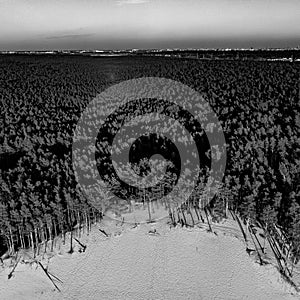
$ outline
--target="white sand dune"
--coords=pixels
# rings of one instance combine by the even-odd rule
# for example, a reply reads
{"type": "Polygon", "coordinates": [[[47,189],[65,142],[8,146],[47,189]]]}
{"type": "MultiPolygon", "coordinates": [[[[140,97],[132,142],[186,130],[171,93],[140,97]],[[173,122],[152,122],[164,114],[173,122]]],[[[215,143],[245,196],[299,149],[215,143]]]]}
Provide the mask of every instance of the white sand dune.
{"type": "MultiPolygon", "coordinates": [[[[62,292],[57,291],[41,269],[35,264],[31,266],[23,264],[19,264],[15,271],[13,278],[7,279],[8,269],[3,269],[0,274],[0,299],[52,300],[59,299],[103,299],[107,300],[162,299],[206,299],[248,299],[275,300],[300,299],[292,287],[283,280],[273,265],[261,266],[247,255],[242,241],[231,235],[235,228],[230,228],[231,224],[224,225],[224,230],[217,229],[218,236],[199,228],[171,228],[163,222],[156,224],[144,224],[134,228],[130,225],[113,227],[112,221],[106,220],[102,224],[95,226],[89,236],[79,239],[88,246],[84,253],[79,253],[77,244],[72,255],[66,253],[68,245],[62,246],[59,252],[48,263],[48,271],[61,279],[63,283],[56,282],[62,292]],[[113,234],[107,238],[96,227],[100,227],[113,234]],[[148,235],[149,230],[155,228],[160,235],[148,235]]],[[[42,264],[47,265],[46,258],[42,264]]]]}

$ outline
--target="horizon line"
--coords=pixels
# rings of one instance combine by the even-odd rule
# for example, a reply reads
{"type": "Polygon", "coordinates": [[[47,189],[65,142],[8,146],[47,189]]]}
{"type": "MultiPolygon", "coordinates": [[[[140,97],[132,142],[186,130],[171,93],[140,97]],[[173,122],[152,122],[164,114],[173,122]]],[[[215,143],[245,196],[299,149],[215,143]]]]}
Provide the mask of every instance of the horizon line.
{"type": "Polygon", "coordinates": [[[296,46],[294,47],[211,47],[195,48],[191,47],[185,48],[180,48],[176,47],[172,48],[142,48],[110,49],[71,49],[73,48],[67,49],[55,49],[33,50],[0,50],[0,53],[7,52],[15,53],[18,52],[62,52],[66,51],[89,52],[104,52],[109,51],[113,52],[128,51],[167,51],[176,51],[207,50],[273,50],[271,49],[278,50],[300,50],[300,46],[296,46]]]}

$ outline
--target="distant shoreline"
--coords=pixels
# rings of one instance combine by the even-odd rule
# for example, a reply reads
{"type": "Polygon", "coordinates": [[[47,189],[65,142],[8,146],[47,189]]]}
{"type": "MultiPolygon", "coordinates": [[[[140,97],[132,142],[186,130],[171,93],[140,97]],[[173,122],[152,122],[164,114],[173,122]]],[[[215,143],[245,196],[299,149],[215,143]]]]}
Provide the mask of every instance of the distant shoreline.
{"type": "Polygon", "coordinates": [[[300,62],[300,49],[296,48],[292,48],[290,49],[160,49],[138,50],[140,49],[120,50],[74,50],[28,51],[0,51],[0,56],[11,55],[46,56],[61,56],[106,57],[160,57],[183,58],[205,60],[242,60],[275,61],[300,62]]]}

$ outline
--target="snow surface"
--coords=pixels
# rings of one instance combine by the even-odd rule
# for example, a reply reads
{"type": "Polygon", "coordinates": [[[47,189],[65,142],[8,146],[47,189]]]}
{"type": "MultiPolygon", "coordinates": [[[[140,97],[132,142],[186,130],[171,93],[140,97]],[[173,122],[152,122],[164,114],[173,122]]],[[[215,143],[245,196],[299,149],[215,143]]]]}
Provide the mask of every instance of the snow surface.
{"type": "Polygon", "coordinates": [[[77,239],[88,246],[85,252],[78,253],[80,246],[74,241],[74,254],[68,254],[69,244],[62,245],[60,241],[55,254],[46,254],[42,262],[49,272],[59,278],[63,283],[55,281],[62,292],[58,292],[39,266],[28,258],[18,265],[11,279],[6,278],[11,268],[0,268],[0,299],[52,300],[59,299],[104,299],[121,300],[147,299],[151,300],[164,299],[206,299],[247,299],[276,300],[299,299],[299,296],[289,284],[284,281],[273,265],[261,266],[246,254],[244,243],[233,235],[239,230],[230,223],[216,227],[217,235],[207,232],[206,228],[171,228],[164,222],[153,224],[142,224],[135,227],[129,224],[117,225],[115,221],[106,218],[102,223],[95,225],[88,236],[84,235],[77,239]],[[104,229],[110,236],[106,237],[98,229],[104,229]],[[159,234],[153,235],[148,233],[155,228],[159,234]]]}

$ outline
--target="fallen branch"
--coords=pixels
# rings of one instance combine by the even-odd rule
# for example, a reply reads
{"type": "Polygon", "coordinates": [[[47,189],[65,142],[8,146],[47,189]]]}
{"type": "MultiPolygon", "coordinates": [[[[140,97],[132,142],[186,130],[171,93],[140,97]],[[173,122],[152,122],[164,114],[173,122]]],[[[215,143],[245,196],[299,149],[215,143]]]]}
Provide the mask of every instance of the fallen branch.
{"type": "Polygon", "coordinates": [[[41,262],[38,261],[38,263],[41,267],[47,276],[58,291],[60,292],[60,290],[53,280],[50,276],[48,272],[41,263],[41,262]]]}
{"type": "Polygon", "coordinates": [[[87,246],[82,244],[77,238],[74,238],[75,241],[83,248],[83,252],[85,252],[85,251],[87,247],[87,246]]]}
{"type": "Polygon", "coordinates": [[[107,237],[109,237],[109,236],[104,230],[100,229],[98,230],[107,237]]]}
{"type": "Polygon", "coordinates": [[[59,279],[59,278],[48,271],[47,271],[49,275],[50,275],[55,279],[61,283],[63,283],[63,281],[59,279]]]}

